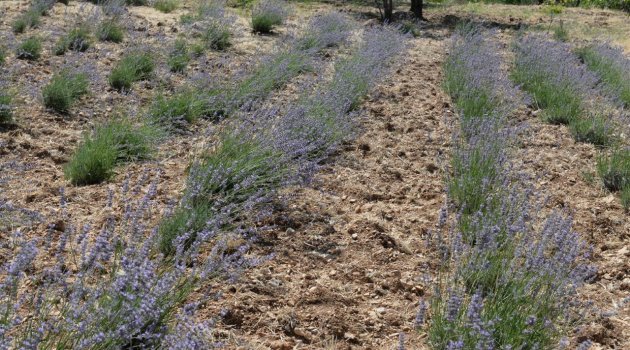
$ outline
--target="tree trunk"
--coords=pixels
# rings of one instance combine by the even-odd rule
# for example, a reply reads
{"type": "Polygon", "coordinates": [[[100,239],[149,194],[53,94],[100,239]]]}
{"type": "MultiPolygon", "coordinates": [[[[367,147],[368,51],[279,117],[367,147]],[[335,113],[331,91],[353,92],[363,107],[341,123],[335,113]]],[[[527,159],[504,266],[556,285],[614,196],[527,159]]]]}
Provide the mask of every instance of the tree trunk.
{"type": "Polygon", "coordinates": [[[420,19],[424,19],[423,16],[423,8],[422,10],[423,4],[423,0],[411,0],[411,6],[410,10],[414,15],[416,18],[420,19]]]}
{"type": "Polygon", "coordinates": [[[393,17],[393,0],[383,0],[383,21],[386,22],[391,22],[393,17]]]}

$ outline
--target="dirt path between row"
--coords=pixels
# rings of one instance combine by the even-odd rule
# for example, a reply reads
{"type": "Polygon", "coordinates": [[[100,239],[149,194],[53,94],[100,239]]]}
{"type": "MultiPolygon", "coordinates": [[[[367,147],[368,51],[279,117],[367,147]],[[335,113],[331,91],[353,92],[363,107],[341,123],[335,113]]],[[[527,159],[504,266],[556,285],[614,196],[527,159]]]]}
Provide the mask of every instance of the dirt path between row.
{"type": "Polygon", "coordinates": [[[433,34],[439,37],[414,39],[408,52],[383,85],[378,88],[366,104],[366,116],[361,136],[333,159],[333,164],[318,176],[315,186],[298,190],[278,215],[278,229],[263,238],[264,242],[258,248],[263,254],[272,253],[276,256],[269,262],[246,273],[239,284],[225,288],[223,299],[205,311],[212,313],[223,309],[224,318],[221,324],[235,339],[229,347],[286,349],[359,348],[385,349],[396,347],[400,331],[412,336],[414,319],[419,299],[430,287],[421,280],[429,262],[424,236],[435,224],[439,210],[444,201],[443,176],[438,164],[440,155],[448,149],[451,133],[443,114],[448,113],[448,98],[440,87],[446,30],[439,30],[433,34]]]}

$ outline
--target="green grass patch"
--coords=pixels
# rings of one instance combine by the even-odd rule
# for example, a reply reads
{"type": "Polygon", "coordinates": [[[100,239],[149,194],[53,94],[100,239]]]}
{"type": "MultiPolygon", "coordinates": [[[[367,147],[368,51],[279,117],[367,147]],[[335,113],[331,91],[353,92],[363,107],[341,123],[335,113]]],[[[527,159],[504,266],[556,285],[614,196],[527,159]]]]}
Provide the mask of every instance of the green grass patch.
{"type": "Polygon", "coordinates": [[[134,126],[131,122],[125,119],[117,119],[103,124],[96,127],[92,133],[85,136],[83,141],[73,155],[70,161],[64,168],[66,178],[74,185],[86,185],[100,183],[109,179],[113,176],[115,166],[121,163],[131,161],[148,158],[152,154],[154,142],[159,134],[153,127],[145,125],[138,127],[134,126]]]}
{"type": "Polygon", "coordinates": [[[16,52],[16,57],[19,59],[32,60],[36,60],[41,57],[42,47],[42,39],[37,36],[33,36],[28,38],[20,44],[16,52]]]}
{"type": "Polygon", "coordinates": [[[119,91],[126,91],[130,90],[133,82],[148,79],[153,71],[155,66],[152,55],[147,52],[133,52],[124,56],[113,69],[108,79],[109,85],[119,91]]]}
{"type": "Polygon", "coordinates": [[[46,107],[60,113],[66,113],[69,109],[74,101],[88,92],[89,81],[87,75],[84,73],[74,73],[66,69],[54,75],[50,83],[44,88],[42,92],[44,104],[46,107]]]}

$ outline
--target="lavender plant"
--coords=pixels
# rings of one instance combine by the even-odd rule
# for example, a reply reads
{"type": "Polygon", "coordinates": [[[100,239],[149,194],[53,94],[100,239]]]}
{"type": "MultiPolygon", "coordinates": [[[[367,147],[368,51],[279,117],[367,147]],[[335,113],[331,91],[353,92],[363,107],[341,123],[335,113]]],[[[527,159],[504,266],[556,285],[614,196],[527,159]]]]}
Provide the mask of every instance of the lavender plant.
{"type": "Polygon", "coordinates": [[[616,47],[603,43],[604,44],[591,45],[578,49],[577,53],[581,59],[585,62],[589,69],[596,73],[605,85],[608,95],[618,100],[623,105],[627,107],[630,106],[630,61],[624,53],[622,48],[616,47]]]}
{"type": "Polygon", "coordinates": [[[512,73],[512,78],[533,96],[535,106],[544,110],[544,117],[546,121],[556,124],[569,124],[579,118],[585,111],[585,103],[591,95],[595,95],[594,90],[598,81],[597,77],[583,66],[568,44],[549,40],[537,35],[526,35],[515,43],[514,48],[516,55],[515,67],[512,73]]]}
{"type": "Polygon", "coordinates": [[[71,30],[67,35],[60,38],[59,39],[54,48],[54,55],[63,55],[69,50],[80,52],[86,51],[91,45],[92,40],[89,28],[85,25],[81,25],[71,30]]]}
{"type": "Polygon", "coordinates": [[[67,69],[65,69],[54,75],[50,82],[42,91],[44,105],[48,108],[60,113],[66,113],[75,100],[88,92],[88,86],[89,84],[87,75],[84,73],[75,73],[67,69]]]}
{"type": "Polygon", "coordinates": [[[114,19],[103,19],[100,23],[96,31],[96,35],[100,41],[110,42],[117,43],[121,43],[124,38],[124,31],[121,25],[118,20],[114,19]]]}
{"type": "Polygon", "coordinates": [[[12,104],[11,106],[12,100],[12,96],[5,92],[0,92],[0,124],[5,124],[10,123],[13,119],[12,104]]]}
{"type": "Polygon", "coordinates": [[[185,70],[191,58],[190,55],[186,40],[182,38],[178,38],[178,39],[174,41],[173,45],[169,53],[167,63],[171,71],[180,73],[185,70]]]}
{"type": "Polygon", "coordinates": [[[13,120],[13,104],[12,106],[13,97],[11,93],[9,92],[8,88],[2,80],[0,80],[0,125],[11,123],[13,120]]]}
{"type": "Polygon", "coordinates": [[[576,141],[590,143],[596,146],[603,147],[614,145],[618,141],[613,132],[613,127],[607,119],[601,115],[596,114],[592,114],[576,120],[570,124],[570,130],[576,141]]]}
{"type": "MultiPolygon", "coordinates": [[[[201,255],[199,250],[192,250],[186,255],[180,254],[168,264],[154,258],[155,234],[147,224],[153,209],[153,201],[157,188],[154,181],[146,185],[147,179],[132,187],[127,180],[122,188],[119,200],[124,211],[119,220],[110,215],[100,229],[77,225],[67,216],[64,198],[61,204],[62,219],[69,223],[61,233],[52,228],[42,240],[28,241],[19,230],[14,234],[11,241],[15,254],[4,267],[0,284],[0,309],[1,313],[0,342],[1,348],[75,349],[165,348],[188,349],[191,345],[212,348],[220,345],[210,339],[210,323],[194,323],[193,319],[196,305],[185,302],[192,289],[203,287],[209,279],[232,276],[258,260],[245,257],[246,246],[229,253],[225,244],[217,243],[214,249],[201,255]],[[33,269],[38,260],[51,258],[51,264],[33,269]],[[26,284],[37,288],[24,288],[26,284]]],[[[106,211],[113,211],[114,194],[111,193],[106,211]]],[[[212,235],[214,226],[209,224],[205,232],[206,236],[212,235]]]]}
{"type": "MultiPolygon", "coordinates": [[[[572,228],[572,219],[568,216],[557,212],[544,219],[536,214],[542,210],[532,190],[514,181],[510,173],[511,166],[505,152],[512,134],[505,126],[505,115],[511,111],[503,106],[515,106],[509,94],[500,95],[493,92],[500,81],[505,79],[500,70],[493,76],[485,76],[477,79],[457,78],[476,75],[477,64],[455,64],[456,60],[449,58],[446,87],[451,91],[469,94],[463,102],[472,104],[474,108],[461,109],[463,114],[467,111],[478,119],[473,124],[462,118],[461,129],[471,129],[466,137],[456,135],[455,150],[453,156],[453,176],[448,178],[449,196],[459,205],[455,211],[445,207],[440,215],[439,230],[434,238],[443,263],[431,304],[429,322],[426,328],[430,347],[437,349],[551,348],[558,344],[564,329],[576,321],[578,305],[575,292],[578,287],[594,275],[594,268],[588,264],[588,248],[572,228]],[[445,244],[444,235],[447,231],[450,242],[445,244]],[[473,95],[478,90],[480,97],[473,95]],[[500,96],[495,99],[487,96],[500,96]]],[[[492,47],[474,39],[477,33],[473,31],[470,40],[455,41],[453,50],[463,62],[482,62],[485,57],[499,54],[492,47]],[[478,42],[462,50],[470,42],[478,42]]],[[[427,312],[426,306],[421,303],[418,320],[423,321],[427,312]]],[[[455,94],[456,104],[461,95],[455,94]]]]}
{"type": "Polygon", "coordinates": [[[1,46],[0,47],[0,66],[4,65],[6,61],[7,51],[6,47],[3,45],[1,46]]]}
{"type": "Polygon", "coordinates": [[[467,234],[474,235],[473,243],[466,243],[457,227],[450,232],[451,241],[445,256],[445,263],[450,272],[443,276],[436,290],[436,296],[431,305],[431,316],[427,331],[431,348],[550,348],[558,344],[562,331],[580,319],[574,310],[579,306],[576,295],[576,288],[594,276],[594,269],[588,262],[588,248],[573,229],[571,218],[560,213],[553,213],[539,225],[530,201],[531,191],[524,191],[513,185],[508,193],[500,198],[501,205],[491,212],[479,212],[467,234]]]}
{"type": "MultiPolygon", "coordinates": [[[[470,217],[482,209],[487,200],[503,188],[508,180],[504,171],[508,165],[506,150],[509,145],[512,131],[506,128],[508,115],[515,109],[520,95],[516,89],[510,82],[505,71],[498,44],[478,28],[467,26],[460,28],[453,36],[449,57],[445,64],[445,88],[449,93],[458,109],[460,121],[460,130],[455,134],[453,143],[455,147],[451,158],[451,174],[447,179],[449,197],[460,209],[460,229],[465,233],[470,217]]],[[[467,240],[471,239],[468,235],[464,235],[467,240]]]]}
{"type": "Polygon", "coordinates": [[[22,33],[28,28],[33,28],[38,27],[41,21],[41,17],[42,13],[39,9],[32,5],[27,11],[27,12],[18,17],[12,24],[12,28],[13,32],[17,34],[22,33]]]}
{"type": "Polygon", "coordinates": [[[168,98],[162,95],[157,97],[151,106],[148,113],[150,119],[162,126],[168,128],[185,128],[188,124],[193,123],[198,119],[202,117],[213,116],[213,109],[209,104],[209,100],[205,98],[202,94],[193,89],[186,89],[176,93],[168,98]]]}
{"type": "MultiPolygon", "coordinates": [[[[504,70],[505,65],[500,55],[501,50],[497,42],[490,39],[486,33],[477,28],[471,27],[461,27],[453,36],[451,43],[449,55],[444,67],[445,75],[445,88],[452,97],[458,109],[463,133],[475,127],[467,124],[478,124],[482,119],[501,117],[515,109],[515,103],[519,98],[519,93],[509,80],[504,70]]],[[[503,122],[497,121],[494,126],[500,126],[503,122]]]]}
{"type": "Polygon", "coordinates": [[[251,17],[252,31],[265,34],[270,33],[277,26],[283,24],[288,15],[288,11],[285,4],[277,0],[261,0],[255,4],[252,10],[251,17]]]}
{"type": "Polygon", "coordinates": [[[308,29],[301,37],[297,39],[297,47],[303,50],[307,50],[315,48],[319,49],[336,46],[342,44],[347,40],[352,29],[351,22],[341,14],[336,12],[331,12],[312,18],[308,25],[308,29]]]}
{"type": "Polygon", "coordinates": [[[228,115],[240,109],[250,109],[266,97],[273,91],[285,85],[290,79],[311,68],[311,56],[325,48],[343,43],[350,35],[351,27],[343,25],[339,17],[328,19],[326,14],[321,20],[312,20],[304,30],[305,34],[290,42],[288,47],[280,49],[276,52],[262,58],[253,70],[230,85],[212,87],[209,98],[216,107],[215,110],[220,114],[228,115]],[[344,31],[332,34],[325,31],[326,26],[330,28],[336,28],[344,31]]]}
{"type": "Polygon", "coordinates": [[[387,26],[381,29],[367,30],[363,35],[362,42],[353,54],[335,64],[335,70],[331,81],[314,92],[305,93],[300,99],[298,105],[304,112],[309,121],[318,124],[323,124],[327,129],[322,136],[316,134],[305,136],[312,141],[318,139],[325,144],[324,151],[335,147],[347,137],[352,135],[351,129],[354,123],[348,118],[347,113],[355,109],[368,92],[370,87],[383,73],[389,66],[398,53],[404,50],[403,40],[400,35],[387,26]]]}
{"type": "Polygon", "coordinates": [[[598,173],[602,179],[604,186],[611,191],[622,191],[628,187],[630,187],[630,149],[625,148],[622,148],[611,151],[609,155],[601,155],[597,161],[597,169],[598,173]]]}

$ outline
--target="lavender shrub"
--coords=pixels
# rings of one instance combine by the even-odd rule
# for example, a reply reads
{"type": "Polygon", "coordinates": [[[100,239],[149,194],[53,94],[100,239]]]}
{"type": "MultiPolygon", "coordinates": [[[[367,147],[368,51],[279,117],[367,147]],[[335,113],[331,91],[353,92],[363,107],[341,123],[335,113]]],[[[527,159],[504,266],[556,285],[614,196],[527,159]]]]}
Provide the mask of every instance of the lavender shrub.
{"type": "MultiPolygon", "coordinates": [[[[494,100],[486,96],[502,96],[492,92],[495,85],[506,77],[485,77],[477,79],[462,79],[461,85],[456,79],[446,84],[455,87],[449,91],[480,91],[481,96],[478,104],[474,94],[466,99],[481,107],[482,115],[497,117],[476,119],[476,123],[461,122],[462,133],[472,135],[468,138],[456,136],[453,177],[449,179],[449,195],[460,207],[454,210],[443,209],[435,242],[443,264],[429,312],[421,302],[417,319],[418,325],[428,318],[427,332],[430,346],[436,349],[523,349],[550,348],[557,345],[564,330],[577,320],[576,311],[580,306],[575,292],[578,287],[594,275],[594,268],[588,264],[588,248],[573,229],[571,218],[563,213],[553,213],[545,219],[538,215],[542,209],[532,190],[521,185],[526,179],[515,181],[506,151],[512,132],[503,125],[510,110],[502,107],[513,105],[514,100],[500,100],[511,96],[507,94],[494,100]],[[445,243],[445,232],[450,242],[445,243]]],[[[456,42],[454,50],[465,61],[482,62],[485,55],[497,55],[496,51],[487,52],[493,45],[478,44],[469,47],[470,52],[459,52],[459,45],[468,45],[465,41],[456,42]]],[[[474,76],[475,72],[465,72],[478,66],[460,64],[447,69],[460,69],[458,76],[474,76]]]]}
{"type": "Polygon", "coordinates": [[[283,1],[277,0],[259,0],[254,6],[252,10],[251,17],[252,28],[254,32],[263,33],[271,33],[276,26],[283,24],[288,14],[287,5],[283,1]]]}
{"type": "MultiPolygon", "coordinates": [[[[252,111],[257,106],[275,90],[283,86],[294,77],[310,68],[313,55],[328,47],[343,44],[351,34],[351,26],[346,25],[342,16],[333,14],[319,16],[320,20],[312,20],[305,29],[304,34],[289,42],[287,47],[280,48],[277,52],[264,56],[252,71],[243,73],[241,78],[232,80],[232,83],[218,85],[214,83],[203,87],[190,96],[190,92],[182,92],[191,104],[197,106],[204,106],[202,115],[216,118],[231,115],[240,110],[245,112],[252,111]]],[[[183,95],[179,93],[168,99],[161,98],[164,111],[183,109],[176,108],[183,95]]],[[[167,113],[157,113],[162,124],[171,120],[178,122],[184,115],[167,113]]],[[[214,15],[217,10],[212,5],[207,11],[214,15]]],[[[183,119],[195,119],[186,114],[183,119]]]]}
{"type": "MultiPolygon", "coordinates": [[[[51,226],[47,236],[39,240],[29,241],[17,230],[11,241],[16,253],[2,269],[0,287],[0,348],[60,349],[187,348],[192,344],[206,348],[217,346],[211,339],[211,323],[193,324],[195,306],[184,303],[191,291],[204,286],[210,279],[232,276],[258,260],[245,257],[247,246],[228,251],[226,244],[217,243],[212,251],[201,254],[199,249],[192,249],[185,253],[180,248],[174,259],[165,264],[156,254],[156,234],[147,224],[153,210],[153,200],[157,189],[155,183],[145,176],[134,189],[125,181],[119,199],[124,210],[122,217],[108,216],[102,228],[94,228],[89,225],[77,226],[69,223],[63,231],[51,226]],[[53,263],[39,266],[38,260],[51,258],[53,263]],[[23,288],[26,284],[37,288],[23,288]]],[[[216,235],[213,231],[230,215],[226,211],[227,216],[207,225],[202,235],[207,238],[216,235]]],[[[70,222],[66,214],[65,201],[62,197],[61,208],[62,220],[70,222]]],[[[114,197],[112,192],[106,211],[112,213],[114,197]]]]}
{"type": "Polygon", "coordinates": [[[450,47],[448,58],[444,66],[445,76],[445,88],[452,97],[459,111],[460,121],[464,130],[469,128],[468,124],[477,124],[480,119],[503,117],[514,109],[520,94],[510,81],[504,70],[505,64],[501,56],[501,50],[498,43],[490,39],[489,35],[477,28],[460,28],[453,36],[450,47]]]}
{"type": "Polygon", "coordinates": [[[519,84],[527,91],[532,94],[535,106],[543,110],[545,121],[556,124],[568,124],[580,118],[587,107],[586,103],[593,96],[597,95],[595,89],[599,79],[581,64],[577,56],[573,53],[569,44],[553,41],[539,35],[526,35],[518,40],[514,46],[516,57],[515,65],[512,74],[513,80],[519,84]]]}
{"type": "Polygon", "coordinates": [[[596,73],[606,86],[604,90],[608,92],[608,95],[614,98],[626,107],[630,107],[630,60],[624,53],[622,48],[612,46],[606,43],[601,43],[596,45],[590,45],[577,50],[579,57],[585,62],[589,69],[596,73]]]}
{"type": "Polygon", "coordinates": [[[459,206],[461,215],[461,230],[465,230],[469,217],[480,210],[489,197],[502,189],[506,182],[505,170],[508,165],[506,152],[513,132],[507,128],[507,117],[516,107],[520,99],[520,93],[510,82],[506,73],[498,44],[479,28],[471,27],[462,27],[454,34],[451,44],[449,56],[444,66],[445,74],[445,88],[457,106],[460,119],[460,131],[455,133],[453,144],[455,145],[451,160],[452,175],[447,179],[449,197],[459,206]]]}
{"type": "Polygon", "coordinates": [[[564,331],[580,319],[575,310],[580,306],[576,293],[577,288],[594,276],[594,268],[588,263],[589,249],[572,227],[571,217],[560,213],[552,213],[545,221],[536,216],[540,208],[531,206],[531,193],[513,186],[505,196],[499,198],[500,205],[487,204],[497,208],[491,212],[479,211],[465,234],[474,236],[468,244],[463,237],[463,232],[456,227],[450,230],[451,241],[444,262],[449,270],[436,287],[436,295],[431,304],[431,315],[427,331],[431,347],[442,349],[460,343],[462,349],[475,348],[485,349],[500,348],[551,348],[559,342],[564,331]]]}

